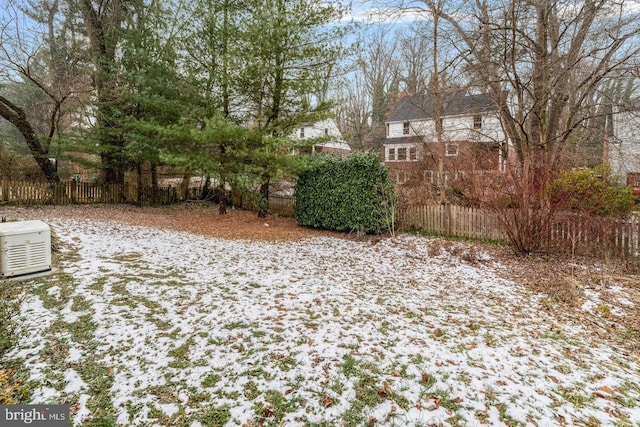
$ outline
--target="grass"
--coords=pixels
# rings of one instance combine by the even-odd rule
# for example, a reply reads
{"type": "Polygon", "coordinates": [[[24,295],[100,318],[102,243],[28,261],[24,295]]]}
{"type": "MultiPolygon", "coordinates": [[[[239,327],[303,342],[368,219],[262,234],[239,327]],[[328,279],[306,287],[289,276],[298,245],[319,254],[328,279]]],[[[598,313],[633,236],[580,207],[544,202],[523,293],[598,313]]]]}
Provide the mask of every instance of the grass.
{"type": "Polygon", "coordinates": [[[92,411],[92,416],[87,425],[92,426],[116,426],[116,412],[111,400],[110,390],[114,380],[113,373],[110,367],[97,361],[84,361],[83,368],[80,372],[81,377],[88,387],[88,393],[92,396],[87,404],[88,409],[92,411]]]}
{"type": "Polygon", "coordinates": [[[197,417],[197,420],[201,422],[204,425],[210,427],[221,427],[227,423],[231,418],[230,409],[229,405],[218,406],[216,405],[207,405],[197,417]]]}
{"type": "Polygon", "coordinates": [[[16,287],[4,280],[0,280],[0,358],[17,343],[19,331],[15,319],[19,313],[21,295],[21,291],[16,287]]]}
{"type": "MultiPolygon", "coordinates": [[[[404,370],[406,376],[406,365],[399,371],[392,372],[388,381],[376,364],[356,359],[353,355],[349,354],[342,359],[341,371],[346,379],[332,378],[329,388],[335,395],[342,395],[350,383],[355,393],[354,399],[349,402],[349,406],[340,417],[342,424],[348,426],[358,426],[367,424],[370,420],[370,412],[378,405],[385,402],[390,402],[392,410],[386,416],[391,418],[396,416],[395,407],[407,411],[413,403],[392,386],[394,379],[401,377],[404,370]]],[[[425,374],[423,387],[430,388],[435,382],[432,378],[425,374]]],[[[323,399],[324,405],[332,399],[326,395],[323,399]]]]}
{"type": "Polygon", "coordinates": [[[170,362],[169,362],[168,366],[177,369],[181,369],[190,366],[190,354],[189,352],[190,348],[194,342],[194,338],[189,338],[181,345],[169,351],[168,356],[174,359],[170,362]]]}
{"type": "Polygon", "coordinates": [[[209,374],[202,380],[201,385],[206,388],[212,388],[216,386],[220,381],[221,380],[221,376],[219,374],[215,374],[211,373],[213,374],[209,374]]]}
{"type": "Polygon", "coordinates": [[[40,383],[29,379],[29,371],[22,360],[5,360],[6,354],[15,347],[25,332],[21,330],[17,322],[20,311],[20,305],[25,295],[25,287],[22,281],[8,281],[0,279],[0,362],[0,405],[7,405],[18,404],[29,400],[40,383]]]}

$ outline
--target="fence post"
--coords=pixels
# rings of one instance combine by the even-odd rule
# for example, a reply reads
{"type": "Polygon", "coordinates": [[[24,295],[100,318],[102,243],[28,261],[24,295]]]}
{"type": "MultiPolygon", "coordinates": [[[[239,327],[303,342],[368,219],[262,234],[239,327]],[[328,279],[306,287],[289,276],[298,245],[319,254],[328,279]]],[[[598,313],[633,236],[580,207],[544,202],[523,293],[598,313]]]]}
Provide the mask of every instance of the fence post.
{"type": "Polygon", "coordinates": [[[448,204],[447,204],[443,207],[445,207],[444,211],[445,215],[445,236],[450,237],[452,234],[452,223],[453,219],[452,210],[452,205],[448,204]]]}
{"type": "Polygon", "coordinates": [[[8,202],[9,200],[9,192],[10,194],[9,186],[7,181],[2,180],[0,183],[0,190],[2,197],[2,201],[4,202],[8,202]]]}

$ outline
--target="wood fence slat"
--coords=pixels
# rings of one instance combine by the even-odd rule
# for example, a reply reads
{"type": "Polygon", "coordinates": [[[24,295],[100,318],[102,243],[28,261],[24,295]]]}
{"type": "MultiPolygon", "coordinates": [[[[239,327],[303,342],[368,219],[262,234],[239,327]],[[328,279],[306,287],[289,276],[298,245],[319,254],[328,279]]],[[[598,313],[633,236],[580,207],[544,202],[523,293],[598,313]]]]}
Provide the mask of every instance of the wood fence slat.
{"type": "MultiPolygon", "coordinates": [[[[566,244],[578,253],[594,255],[608,251],[618,256],[627,257],[640,257],[640,219],[618,221],[598,219],[594,220],[579,216],[569,215],[557,218],[550,228],[548,235],[551,243],[559,248],[566,244]]],[[[399,209],[399,229],[415,229],[431,234],[452,237],[459,237],[489,240],[509,240],[506,231],[496,215],[479,209],[459,206],[423,205],[399,209]]]]}

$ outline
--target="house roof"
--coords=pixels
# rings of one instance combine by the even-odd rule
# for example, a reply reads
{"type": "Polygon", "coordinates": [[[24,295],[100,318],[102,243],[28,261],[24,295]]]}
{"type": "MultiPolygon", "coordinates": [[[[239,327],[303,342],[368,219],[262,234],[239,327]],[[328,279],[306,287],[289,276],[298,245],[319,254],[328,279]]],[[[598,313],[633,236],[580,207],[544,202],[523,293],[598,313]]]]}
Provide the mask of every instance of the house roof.
{"type": "MultiPolygon", "coordinates": [[[[442,117],[470,114],[477,114],[485,112],[498,111],[498,106],[487,94],[467,95],[461,92],[456,92],[442,95],[442,117]]],[[[406,121],[411,120],[433,118],[435,114],[434,109],[434,97],[431,95],[412,95],[404,98],[400,100],[393,111],[388,118],[389,122],[406,121]]]]}

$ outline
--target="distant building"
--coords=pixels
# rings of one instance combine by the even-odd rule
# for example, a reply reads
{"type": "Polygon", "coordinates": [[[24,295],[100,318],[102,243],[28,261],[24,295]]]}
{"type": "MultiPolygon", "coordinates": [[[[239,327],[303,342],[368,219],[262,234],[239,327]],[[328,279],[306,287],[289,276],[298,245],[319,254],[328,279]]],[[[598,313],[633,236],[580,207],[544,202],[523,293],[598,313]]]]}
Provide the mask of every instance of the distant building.
{"type": "MultiPolygon", "coordinates": [[[[476,171],[502,173],[506,168],[506,153],[509,147],[508,140],[502,128],[497,104],[486,94],[470,95],[459,92],[443,94],[441,104],[442,139],[445,144],[444,162],[445,166],[445,180],[449,180],[459,175],[476,171]]],[[[385,164],[389,167],[391,177],[400,183],[431,183],[435,185],[438,181],[438,139],[436,131],[434,97],[425,95],[406,96],[398,102],[386,121],[386,137],[384,141],[382,154],[385,164]]]]}
{"type": "Polygon", "coordinates": [[[312,123],[305,123],[294,132],[294,137],[301,140],[314,139],[318,139],[322,141],[312,146],[312,152],[320,152],[345,155],[351,152],[350,146],[345,142],[339,129],[336,123],[333,119],[327,119],[312,123]]]}
{"type": "Polygon", "coordinates": [[[613,173],[619,176],[622,183],[626,184],[633,188],[635,194],[640,196],[640,105],[622,107],[615,107],[607,115],[605,154],[613,173]]]}

